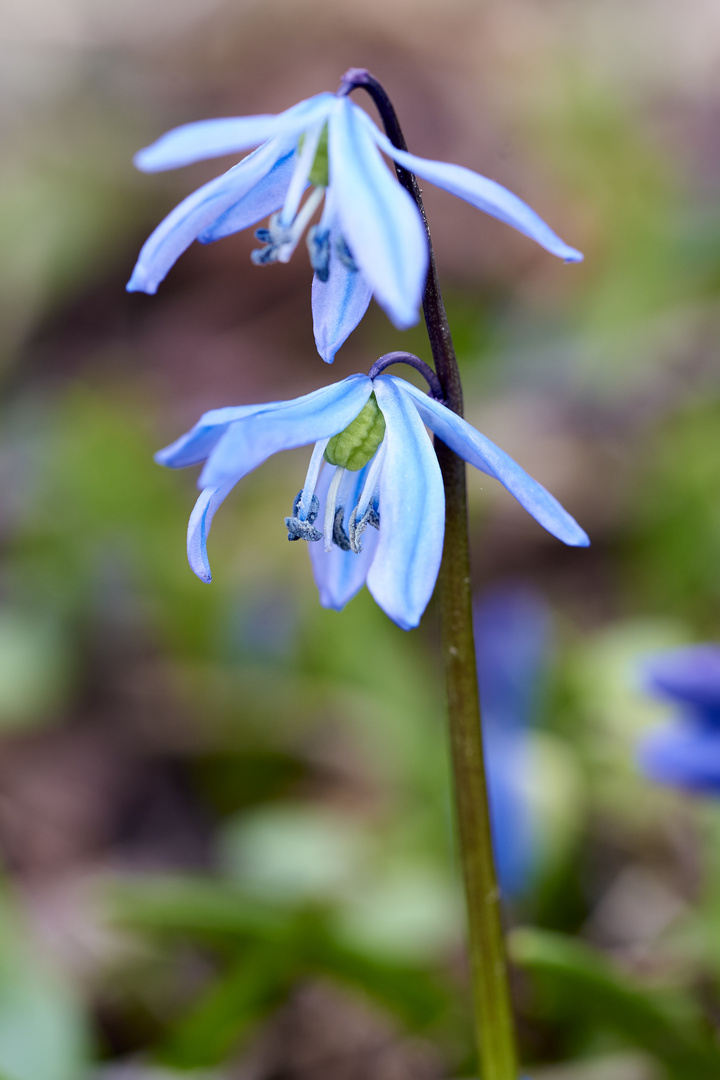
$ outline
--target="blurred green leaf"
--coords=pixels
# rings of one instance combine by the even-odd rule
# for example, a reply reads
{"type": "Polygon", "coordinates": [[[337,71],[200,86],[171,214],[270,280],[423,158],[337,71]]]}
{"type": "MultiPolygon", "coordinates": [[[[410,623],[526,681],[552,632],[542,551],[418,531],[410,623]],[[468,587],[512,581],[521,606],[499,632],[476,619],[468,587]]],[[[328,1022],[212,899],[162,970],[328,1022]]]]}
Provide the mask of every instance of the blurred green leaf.
{"type": "Polygon", "coordinates": [[[80,1080],[87,1075],[90,1063],[90,1047],[89,1026],[80,1002],[71,985],[47,965],[25,939],[14,912],[3,900],[0,904],[0,1076],[5,1080],[80,1080]]]}
{"type": "Polygon", "coordinates": [[[720,1051],[705,1031],[691,1000],[679,993],[669,995],[643,988],[613,968],[607,960],[589,946],[575,939],[534,929],[525,928],[514,931],[509,941],[512,959],[554,993],[568,1019],[575,1015],[590,1017],[593,1023],[622,1035],[631,1044],[645,1049],[661,1060],[673,1080],[716,1080],[720,1073],[720,1051]]]}
{"type": "Polygon", "coordinates": [[[184,1069],[221,1064],[232,1051],[236,1051],[261,1017],[281,1001],[288,988],[292,974],[286,948],[269,948],[264,944],[256,944],[247,950],[228,972],[214,982],[187,1014],[171,1026],[157,1052],[159,1060],[169,1065],[184,1069]]]}

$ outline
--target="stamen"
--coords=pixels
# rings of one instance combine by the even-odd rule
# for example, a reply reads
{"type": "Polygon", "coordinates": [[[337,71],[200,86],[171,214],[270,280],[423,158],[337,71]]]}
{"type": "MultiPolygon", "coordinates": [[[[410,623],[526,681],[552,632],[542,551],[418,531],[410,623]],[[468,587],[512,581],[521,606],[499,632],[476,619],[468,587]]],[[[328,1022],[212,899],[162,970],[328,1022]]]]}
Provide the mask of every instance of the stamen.
{"type": "Polygon", "coordinates": [[[277,245],[268,244],[268,246],[258,249],[254,249],[251,253],[251,260],[254,265],[268,265],[277,261],[279,249],[277,245]]]}
{"type": "Polygon", "coordinates": [[[343,235],[337,235],[335,243],[335,247],[336,253],[340,261],[350,272],[357,273],[359,268],[343,235]]]}
{"type": "Polygon", "coordinates": [[[320,282],[327,282],[329,275],[330,245],[329,241],[330,235],[329,229],[325,229],[319,224],[311,227],[308,232],[307,243],[311,264],[320,282]]]}
{"type": "Polygon", "coordinates": [[[375,497],[358,521],[358,509],[356,506],[351,513],[348,525],[348,536],[350,548],[354,553],[359,554],[362,549],[362,534],[368,525],[373,527],[379,530],[380,524],[380,518],[377,506],[377,497],[375,497]]]}
{"type": "Polygon", "coordinates": [[[379,478],[385,457],[387,442],[383,440],[370,465],[356,508],[356,516],[358,520],[364,517],[370,504],[375,500],[379,485],[379,478]]]}
{"type": "Polygon", "coordinates": [[[343,466],[336,467],[327,492],[325,509],[324,524],[324,546],[327,553],[331,552],[332,548],[336,509],[337,508],[340,486],[346,472],[343,466]]]}
{"type": "Polygon", "coordinates": [[[323,534],[313,526],[319,514],[319,499],[314,492],[328,439],[321,439],[314,445],[303,489],[299,492],[294,501],[291,516],[285,518],[285,524],[288,530],[288,539],[292,541],[302,539],[309,541],[317,541],[321,539],[323,534]]]}
{"type": "Polygon", "coordinates": [[[310,506],[306,520],[300,520],[299,511],[303,492],[299,492],[294,500],[291,517],[285,517],[285,524],[288,530],[288,541],[295,541],[301,539],[308,541],[317,541],[322,539],[322,533],[314,527],[314,523],[319,513],[319,499],[315,494],[310,501],[310,506]]]}
{"type": "MultiPolygon", "coordinates": [[[[285,237],[281,243],[277,257],[279,261],[284,263],[288,262],[309,222],[324,197],[325,189],[315,187],[297,214],[292,224],[286,231],[285,237]]],[[[278,224],[282,224],[279,218],[278,224]]]]}
{"type": "Polygon", "coordinates": [[[300,520],[306,520],[309,515],[311,503],[317,483],[319,473],[323,460],[323,455],[329,439],[325,438],[315,443],[308,468],[301,496],[298,513],[300,520]]]}
{"type": "Polygon", "coordinates": [[[347,533],[345,531],[343,524],[345,509],[344,505],[336,507],[333,524],[332,540],[334,544],[344,551],[351,551],[351,543],[347,533]]]}

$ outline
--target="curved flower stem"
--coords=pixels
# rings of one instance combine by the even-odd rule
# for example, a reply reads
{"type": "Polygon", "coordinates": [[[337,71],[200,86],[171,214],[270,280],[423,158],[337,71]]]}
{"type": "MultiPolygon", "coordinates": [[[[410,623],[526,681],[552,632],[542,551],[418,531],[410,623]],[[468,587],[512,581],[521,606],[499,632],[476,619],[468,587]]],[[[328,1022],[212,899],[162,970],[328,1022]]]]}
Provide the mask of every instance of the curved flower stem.
{"type": "Polygon", "coordinates": [[[375,378],[390,366],[401,363],[411,366],[423,376],[427,382],[431,395],[434,399],[444,403],[443,392],[437,375],[426,363],[413,354],[403,351],[395,351],[379,357],[368,371],[368,378],[375,378]]]}
{"type": "MultiPolygon", "coordinates": [[[[469,919],[469,946],[475,1006],[475,1027],[483,1080],[517,1080],[518,1066],[508,972],[501,920],[500,896],[493,857],[482,739],[472,616],[465,465],[446,445],[435,439],[446,495],[446,527],[440,586],[443,651],[446,673],[458,831],[469,919]]],[[[461,381],[439,283],[426,215],[416,177],[396,164],[398,179],[416,202],[426,228],[430,256],[423,308],[436,370],[446,405],[462,416],[463,406],[461,381]]],[[[407,149],[395,111],[383,87],[365,69],[351,69],[342,77],[341,94],[360,87],[370,94],[380,114],[388,137],[398,148],[407,149]]]]}

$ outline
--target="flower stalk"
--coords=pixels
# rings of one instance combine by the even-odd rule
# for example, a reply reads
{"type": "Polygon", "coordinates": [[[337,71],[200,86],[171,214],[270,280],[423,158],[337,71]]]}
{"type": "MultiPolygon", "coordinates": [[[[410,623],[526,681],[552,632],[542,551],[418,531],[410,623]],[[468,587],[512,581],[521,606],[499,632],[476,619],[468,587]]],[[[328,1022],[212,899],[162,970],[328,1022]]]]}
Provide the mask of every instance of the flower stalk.
{"type": "MultiPolygon", "coordinates": [[[[518,1060],[506,954],[501,919],[500,894],[493,856],[481,724],[472,613],[465,462],[436,437],[436,449],[444,484],[446,504],[445,542],[439,583],[443,654],[446,677],[457,826],[469,922],[469,949],[474,1001],[475,1031],[483,1080],[518,1080],[518,1060]]],[[[463,416],[462,386],[449,326],[440,288],[426,215],[416,177],[401,166],[395,165],[399,181],[414,199],[425,225],[429,251],[429,265],[423,300],[423,310],[436,371],[446,407],[463,416]]],[[[382,85],[365,69],[351,69],[343,76],[340,94],[361,87],[373,98],[389,139],[399,150],[408,150],[394,108],[382,85]]]]}

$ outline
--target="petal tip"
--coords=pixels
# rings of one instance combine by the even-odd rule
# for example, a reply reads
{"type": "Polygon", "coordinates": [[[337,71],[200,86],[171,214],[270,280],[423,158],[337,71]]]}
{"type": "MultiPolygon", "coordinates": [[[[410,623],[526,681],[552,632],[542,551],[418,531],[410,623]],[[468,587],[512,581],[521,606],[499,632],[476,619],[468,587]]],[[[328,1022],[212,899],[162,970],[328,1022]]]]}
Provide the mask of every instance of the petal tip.
{"type": "Polygon", "coordinates": [[[584,254],[576,249],[568,248],[562,257],[566,263],[580,263],[584,261],[584,254]]]}
{"type": "Polygon", "coordinates": [[[565,542],[571,546],[586,548],[592,545],[589,536],[578,525],[578,534],[572,539],[565,542]]]}
{"type": "Polygon", "coordinates": [[[150,281],[144,271],[140,270],[136,267],[126,285],[125,288],[128,293],[143,292],[149,295],[154,295],[157,291],[158,283],[150,281]]]}
{"type": "Polygon", "coordinates": [[[153,155],[149,152],[152,148],[146,147],[137,152],[133,157],[133,165],[140,171],[147,173],[157,171],[157,167],[153,162],[153,155]]]}

